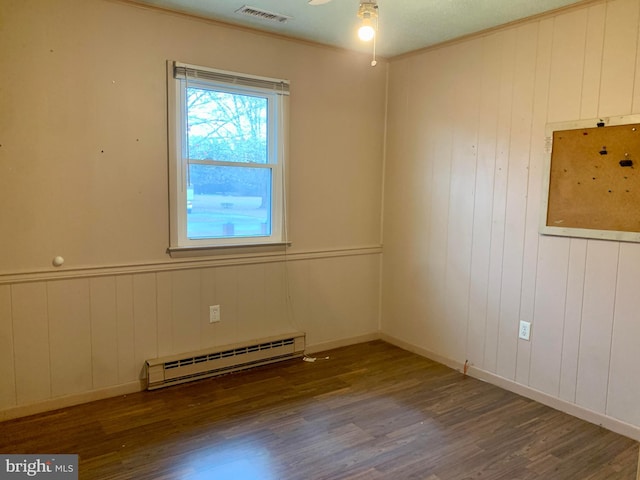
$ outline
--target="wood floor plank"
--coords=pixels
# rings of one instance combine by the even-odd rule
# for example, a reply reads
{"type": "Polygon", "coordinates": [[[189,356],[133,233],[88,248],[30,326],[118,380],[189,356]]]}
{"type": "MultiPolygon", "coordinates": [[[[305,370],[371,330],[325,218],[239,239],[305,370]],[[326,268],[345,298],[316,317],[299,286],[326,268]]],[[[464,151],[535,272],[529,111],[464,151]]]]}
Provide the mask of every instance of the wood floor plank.
{"type": "Polygon", "coordinates": [[[635,480],[639,448],[636,442],[491,385],[463,375],[434,362],[377,340],[319,354],[315,363],[292,360],[239,373],[150,392],[142,392],[0,423],[0,453],[72,453],[80,455],[80,478],[84,480],[136,480],[287,479],[375,480],[379,479],[462,480],[480,479],[505,480],[635,480]]]}

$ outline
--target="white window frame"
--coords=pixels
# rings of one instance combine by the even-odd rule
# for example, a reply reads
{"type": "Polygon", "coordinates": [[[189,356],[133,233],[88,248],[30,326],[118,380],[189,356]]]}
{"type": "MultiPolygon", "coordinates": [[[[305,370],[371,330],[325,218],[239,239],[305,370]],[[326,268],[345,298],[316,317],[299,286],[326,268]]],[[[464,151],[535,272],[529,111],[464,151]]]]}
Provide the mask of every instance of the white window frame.
{"type": "Polygon", "coordinates": [[[288,244],[286,222],[286,189],[285,158],[288,142],[288,104],[289,82],[284,80],[261,77],[176,62],[167,61],[168,118],[170,245],[167,252],[174,256],[213,253],[216,249],[234,247],[284,246],[288,244]],[[206,238],[190,239],[187,235],[187,191],[189,163],[238,166],[239,162],[225,162],[189,159],[186,144],[186,91],[188,86],[200,86],[230,93],[261,95],[268,99],[268,162],[264,164],[251,163],[251,168],[267,168],[271,170],[271,234],[264,236],[206,238]]]}

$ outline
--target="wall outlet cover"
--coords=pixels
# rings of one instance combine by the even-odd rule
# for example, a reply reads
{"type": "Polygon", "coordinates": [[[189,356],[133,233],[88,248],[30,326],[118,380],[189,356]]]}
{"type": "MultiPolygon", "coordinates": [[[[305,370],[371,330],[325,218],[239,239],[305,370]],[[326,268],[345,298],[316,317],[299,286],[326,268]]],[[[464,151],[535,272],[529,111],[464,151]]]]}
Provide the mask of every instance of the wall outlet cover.
{"type": "Polygon", "coordinates": [[[520,321],[519,332],[519,337],[520,339],[530,341],[531,323],[523,320],[522,320],[520,321]]]}

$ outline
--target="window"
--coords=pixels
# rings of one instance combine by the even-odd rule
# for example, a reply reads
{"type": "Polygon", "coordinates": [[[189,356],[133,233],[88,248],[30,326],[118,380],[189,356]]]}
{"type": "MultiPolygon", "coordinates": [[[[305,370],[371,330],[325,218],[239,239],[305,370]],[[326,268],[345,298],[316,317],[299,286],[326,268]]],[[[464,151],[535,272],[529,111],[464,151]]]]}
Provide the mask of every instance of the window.
{"type": "Polygon", "coordinates": [[[173,62],[168,62],[170,189],[171,252],[185,249],[266,244],[280,244],[286,242],[285,225],[285,177],[286,113],[289,85],[287,81],[240,74],[173,62]]]}

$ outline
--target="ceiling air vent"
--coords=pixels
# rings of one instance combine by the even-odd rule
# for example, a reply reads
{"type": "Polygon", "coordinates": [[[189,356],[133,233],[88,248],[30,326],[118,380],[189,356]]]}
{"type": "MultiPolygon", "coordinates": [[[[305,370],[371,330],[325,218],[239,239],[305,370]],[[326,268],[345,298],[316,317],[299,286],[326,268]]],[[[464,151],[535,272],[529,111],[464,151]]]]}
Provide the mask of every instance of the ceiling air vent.
{"type": "Polygon", "coordinates": [[[235,13],[243,15],[248,16],[262,20],[284,23],[293,17],[284,15],[271,12],[254,7],[246,5],[235,11],[235,13]]]}

